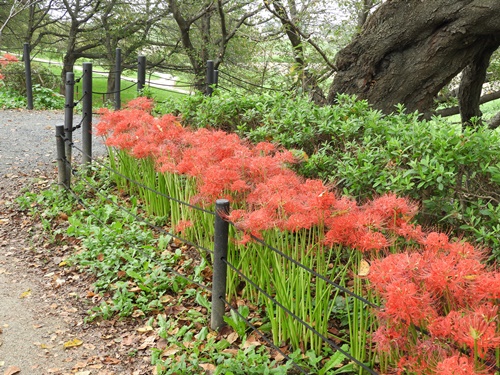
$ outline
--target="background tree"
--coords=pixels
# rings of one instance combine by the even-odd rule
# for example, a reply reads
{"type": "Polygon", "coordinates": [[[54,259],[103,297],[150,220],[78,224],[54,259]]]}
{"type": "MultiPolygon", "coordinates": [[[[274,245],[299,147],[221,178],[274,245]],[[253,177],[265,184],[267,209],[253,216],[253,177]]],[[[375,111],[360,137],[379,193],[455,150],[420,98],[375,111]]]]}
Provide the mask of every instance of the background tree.
{"type": "Polygon", "coordinates": [[[317,34],[320,29],[320,22],[318,22],[327,11],[328,7],[325,2],[319,1],[306,1],[298,2],[294,0],[287,0],[286,3],[278,0],[264,0],[264,5],[269,12],[278,19],[282,26],[283,31],[291,45],[294,62],[292,70],[297,76],[296,84],[302,92],[307,92],[315,103],[323,103],[325,98],[322,90],[319,85],[322,75],[320,72],[315,71],[311,68],[310,59],[307,55],[307,45],[312,46],[313,52],[319,54],[323,60],[323,63],[333,69],[334,66],[324,50],[318,43],[314,41],[313,33],[317,34]]]}
{"type": "Polygon", "coordinates": [[[167,0],[169,8],[178,29],[177,34],[175,52],[181,52],[186,56],[195,77],[195,89],[205,91],[205,83],[206,61],[210,59],[214,61],[216,70],[224,60],[230,42],[236,37],[239,30],[244,27],[247,21],[260,12],[261,7],[252,7],[252,1],[240,0],[218,1],[176,0],[167,0]]]}
{"type": "Polygon", "coordinates": [[[459,101],[464,123],[468,122],[472,116],[479,114],[479,98],[491,55],[500,44],[500,2],[492,0],[428,0],[423,2],[419,0],[392,0],[382,3],[368,19],[359,35],[337,55],[336,64],[337,72],[329,93],[328,102],[333,103],[337,93],[357,94],[360,99],[366,99],[377,108],[387,113],[394,111],[394,106],[399,103],[404,104],[408,111],[419,111],[429,116],[434,111],[434,99],[440,90],[463,70],[459,93],[459,101]]]}
{"type": "Polygon", "coordinates": [[[101,17],[110,17],[114,4],[119,0],[76,0],[72,1],[66,0],[62,0],[65,13],[58,24],[58,30],[53,34],[65,40],[65,48],[63,59],[63,67],[61,75],[62,81],[62,85],[61,90],[64,90],[64,83],[67,72],[73,72],[75,62],[80,58],[99,58],[100,55],[96,53],[95,49],[102,46],[102,39],[98,36],[102,30],[102,26],[96,19],[96,14],[101,14],[101,17]]]}
{"type": "Polygon", "coordinates": [[[156,27],[160,20],[168,15],[168,8],[164,8],[162,0],[147,0],[140,3],[132,4],[125,2],[118,2],[113,5],[113,13],[105,12],[97,17],[102,26],[102,44],[105,48],[105,60],[110,66],[107,82],[108,100],[113,100],[114,96],[115,78],[114,72],[116,59],[116,49],[121,48],[122,66],[137,67],[137,56],[141,49],[146,49],[151,53],[151,47],[156,44],[155,40],[150,36],[155,32],[154,28],[156,27]]]}
{"type": "Polygon", "coordinates": [[[15,36],[14,28],[8,25],[12,25],[12,21],[24,11],[41,3],[42,0],[14,0],[10,1],[5,1],[0,10],[0,46],[2,45],[3,31],[9,26],[11,31],[15,36]]]}

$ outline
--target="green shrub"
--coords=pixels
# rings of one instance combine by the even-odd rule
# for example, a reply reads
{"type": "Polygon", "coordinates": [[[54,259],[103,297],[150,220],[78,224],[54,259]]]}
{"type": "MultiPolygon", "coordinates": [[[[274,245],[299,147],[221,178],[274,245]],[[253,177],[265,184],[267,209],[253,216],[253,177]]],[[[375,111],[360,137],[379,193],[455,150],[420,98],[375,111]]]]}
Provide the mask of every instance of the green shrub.
{"type": "MultiPolygon", "coordinates": [[[[26,80],[24,63],[19,62],[17,63],[11,63],[2,67],[2,73],[4,76],[3,83],[7,89],[18,93],[22,95],[26,95],[26,80]]],[[[31,65],[32,85],[48,88],[52,90],[58,90],[60,85],[60,77],[56,76],[49,68],[39,63],[33,62],[31,65]]]]}
{"type": "Polygon", "coordinates": [[[65,100],[64,96],[49,88],[40,86],[39,84],[33,86],[33,104],[36,109],[63,109],[65,104],[65,100]]]}
{"type": "Polygon", "coordinates": [[[19,108],[26,107],[26,98],[22,96],[17,93],[5,89],[2,84],[0,80],[0,109],[14,109],[19,108]]]}
{"type": "Polygon", "coordinates": [[[285,95],[253,95],[241,97],[217,92],[213,97],[193,96],[181,101],[170,100],[159,105],[157,110],[182,115],[183,121],[196,127],[208,126],[236,132],[254,142],[266,140],[276,142],[289,149],[296,149],[301,161],[296,168],[304,177],[322,179],[330,182],[345,194],[353,196],[362,201],[389,191],[412,198],[421,204],[420,222],[425,226],[436,227],[483,242],[492,249],[493,256],[500,259],[500,133],[481,126],[464,130],[440,118],[424,121],[420,120],[417,113],[405,114],[403,108],[398,108],[396,113],[386,116],[370,108],[367,102],[348,96],[339,96],[336,105],[319,107],[302,97],[290,98],[285,95]]]}

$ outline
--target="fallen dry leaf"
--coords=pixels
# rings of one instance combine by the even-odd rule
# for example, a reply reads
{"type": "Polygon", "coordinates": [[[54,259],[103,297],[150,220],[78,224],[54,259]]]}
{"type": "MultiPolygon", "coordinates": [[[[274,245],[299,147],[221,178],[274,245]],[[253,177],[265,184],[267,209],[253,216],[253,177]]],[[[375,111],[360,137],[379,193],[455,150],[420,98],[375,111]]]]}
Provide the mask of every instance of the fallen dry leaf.
{"type": "Polygon", "coordinates": [[[147,337],[144,341],[138,348],[139,350],[143,350],[147,348],[153,347],[155,346],[155,342],[156,338],[155,336],[149,336],[151,337],[147,337]]]}
{"type": "Polygon", "coordinates": [[[13,375],[18,373],[22,370],[18,367],[16,366],[10,366],[5,370],[4,375],[13,375]]]}
{"type": "Polygon", "coordinates": [[[138,328],[137,327],[137,332],[141,333],[145,333],[153,330],[154,329],[150,326],[146,326],[138,328]]]}
{"type": "Polygon", "coordinates": [[[245,349],[253,346],[258,346],[262,345],[262,344],[258,338],[258,337],[253,334],[251,334],[247,339],[243,345],[243,349],[244,347],[245,349]]]}
{"type": "Polygon", "coordinates": [[[237,333],[235,332],[233,332],[227,336],[227,341],[231,344],[235,342],[238,338],[239,337],[237,333]]]}
{"type": "Polygon", "coordinates": [[[215,371],[216,367],[214,364],[207,363],[205,364],[200,364],[198,365],[206,371],[215,371]]]}
{"type": "Polygon", "coordinates": [[[115,365],[121,363],[121,360],[120,360],[116,358],[111,357],[107,356],[109,357],[105,357],[102,361],[102,363],[109,365],[115,365]]]}
{"type": "Polygon", "coordinates": [[[21,294],[19,298],[21,298],[21,299],[29,297],[32,293],[31,289],[27,289],[26,291],[21,294]]]}
{"type": "Polygon", "coordinates": [[[64,349],[68,349],[69,348],[81,346],[83,343],[83,341],[77,338],[74,339],[64,343],[63,345],[64,349]]]}
{"type": "Polygon", "coordinates": [[[162,354],[162,358],[169,357],[173,356],[174,355],[181,350],[177,347],[170,347],[172,348],[168,348],[164,350],[163,350],[162,354]]]}
{"type": "Polygon", "coordinates": [[[358,276],[366,276],[369,274],[370,270],[370,265],[366,260],[362,259],[360,262],[359,267],[358,276]]]}

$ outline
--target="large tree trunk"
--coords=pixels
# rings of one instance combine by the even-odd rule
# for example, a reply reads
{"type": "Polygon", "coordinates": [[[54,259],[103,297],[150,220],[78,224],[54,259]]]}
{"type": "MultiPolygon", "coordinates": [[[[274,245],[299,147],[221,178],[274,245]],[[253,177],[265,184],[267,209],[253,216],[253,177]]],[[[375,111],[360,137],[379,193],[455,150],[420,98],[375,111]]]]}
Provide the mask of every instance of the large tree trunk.
{"type": "Polygon", "coordinates": [[[390,0],[383,3],[369,18],[360,34],[344,49],[337,56],[337,72],[329,93],[328,101],[333,102],[337,93],[356,94],[359,98],[368,100],[372,105],[386,113],[393,112],[396,104],[403,103],[408,111],[419,111],[428,115],[432,110],[434,98],[442,87],[468,66],[475,67],[478,62],[483,63],[486,56],[500,45],[500,0],[390,0]]]}

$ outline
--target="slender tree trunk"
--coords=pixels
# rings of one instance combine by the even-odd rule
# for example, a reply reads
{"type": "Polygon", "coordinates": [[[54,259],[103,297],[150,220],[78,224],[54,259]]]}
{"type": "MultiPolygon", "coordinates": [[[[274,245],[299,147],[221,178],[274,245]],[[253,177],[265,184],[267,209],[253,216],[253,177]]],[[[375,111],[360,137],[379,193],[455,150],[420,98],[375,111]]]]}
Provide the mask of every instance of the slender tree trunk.
{"type": "Polygon", "coordinates": [[[485,39],[484,42],[484,48],[463,71],[458,93],[459,109],[463,126],[471,125],[471,119],[474,117],[480,118],[482,114],[480,110],[480,101],[483,84],[486,78],[486,74],[492,54],[498,47],[498,41],[485,39]]]}

